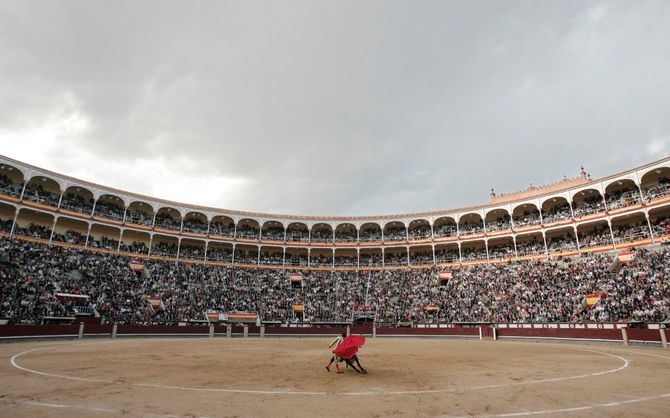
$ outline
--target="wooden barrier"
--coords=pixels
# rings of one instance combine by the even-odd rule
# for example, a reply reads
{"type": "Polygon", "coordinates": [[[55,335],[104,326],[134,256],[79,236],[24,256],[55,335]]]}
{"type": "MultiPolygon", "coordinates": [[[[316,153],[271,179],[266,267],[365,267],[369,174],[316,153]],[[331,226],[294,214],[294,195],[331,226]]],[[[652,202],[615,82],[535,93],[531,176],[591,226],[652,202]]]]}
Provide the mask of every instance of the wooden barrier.
{"type": "Polygon", "coordinates": [[[40,337],[78,337],[79,325],[2,325],[0,328],[0,338],[10,338],[23,337],[27,338],[40,337]]]}
{"type": "Polygon", "coordinates": [[[663,325],[652,325],[647,328],[630,328],[623,324],[607,327],[603,326],[593,327],[589,325],[575,324],[568,327],[547,327],[540,324],[519,324],[512,327],[506,325],[497,327],[488,325],[466,327],[455,324],[447,326],[433,327],[421,327],[323,326],[235,325],[226,324],[171,326],[163,325],[83,324],[77,325],[0,325],[0,339],[43,338],[57,337],[70,338],[130,336],[190,336],[213,337],[219,335],[234,336],[267,337],[333,336],[348,332],[357,335],[368,335],[374,337],[456,337],[480,339],[503,339],[508,338],[577,340],[640,344],[656,344],[667,348],[667,331],[663,325]]]}
{"type": "Polygon", "coordinates": [[[497,339],[506,338],[537,338],[560,339],[575,339],[594,340],[617,341],[622,341],[622,337],[621,330],[617,329],[606,329],[552,328],[496,328],[496,335],[497,339]]]}

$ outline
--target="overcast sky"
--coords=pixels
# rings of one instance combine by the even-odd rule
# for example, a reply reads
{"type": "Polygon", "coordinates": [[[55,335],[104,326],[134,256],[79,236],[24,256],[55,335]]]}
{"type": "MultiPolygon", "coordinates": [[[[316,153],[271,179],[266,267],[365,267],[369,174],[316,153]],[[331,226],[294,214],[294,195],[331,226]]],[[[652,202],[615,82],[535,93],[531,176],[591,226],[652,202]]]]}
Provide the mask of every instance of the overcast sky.
{"type": "Polygon", "coordinates": [[[304,1],[174,2],[16,1],[0,0],[0,154],[94,182],[169,199],[233,209],[299,214],[336,215],[379,214],[444,209],[488,202],[490,186],[502,193],[577,175],[582,163],[595,178],[670,155],[670,2],[502,1],[304,1]]]}

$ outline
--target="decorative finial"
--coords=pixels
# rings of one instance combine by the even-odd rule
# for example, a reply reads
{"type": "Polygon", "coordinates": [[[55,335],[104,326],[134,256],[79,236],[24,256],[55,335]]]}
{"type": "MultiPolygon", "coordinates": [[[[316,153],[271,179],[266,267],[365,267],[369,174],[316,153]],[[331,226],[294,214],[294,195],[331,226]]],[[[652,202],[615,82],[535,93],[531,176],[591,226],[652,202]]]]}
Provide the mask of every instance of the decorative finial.
{"type": "Polygon", "coordinates": [[[588,179],[590,177],[586,171],[585,170],[583,164],[580,168],[580,177],[583,179],[588,179]]]}

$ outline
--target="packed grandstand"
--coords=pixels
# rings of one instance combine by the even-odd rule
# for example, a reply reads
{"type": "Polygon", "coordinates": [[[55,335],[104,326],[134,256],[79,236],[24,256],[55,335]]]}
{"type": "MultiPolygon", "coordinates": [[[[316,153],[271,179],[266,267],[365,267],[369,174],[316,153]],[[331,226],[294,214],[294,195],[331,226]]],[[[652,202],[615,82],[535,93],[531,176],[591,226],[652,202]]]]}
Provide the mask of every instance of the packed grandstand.
{"type": "Polygon", "coordinates": [[[469,322],[667,322],[670,308],[670,250],[663,245],[670,236],[670,158],[593,181],[583,170],[578,177],[509,194],[492,193],[489,204],[469,208],[408,215],[368,217],[319,217],[278,215],[224,210],[164,201],[84,182],[0,156],[0,317],[18,324],[87,315],[118,323],[170,323],[210,320],[210,313],[254,313],[260,322],[348,322],[371,313],[375,322],[386,325],[469,322]]]}

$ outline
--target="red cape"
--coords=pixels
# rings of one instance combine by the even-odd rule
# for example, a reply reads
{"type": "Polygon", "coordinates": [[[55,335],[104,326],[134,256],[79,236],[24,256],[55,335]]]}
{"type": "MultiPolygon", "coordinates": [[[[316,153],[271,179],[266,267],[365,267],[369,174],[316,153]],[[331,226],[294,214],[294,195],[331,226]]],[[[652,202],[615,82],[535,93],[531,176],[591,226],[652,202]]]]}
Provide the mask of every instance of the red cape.
{"type": "Polygon", "coordinates": [[[357,352],[365,343],[365,336],[353,336],[353,335],[345,338],[342,342],[333,352],[339,357],[346,360],[351,359],[357,352]]]}

